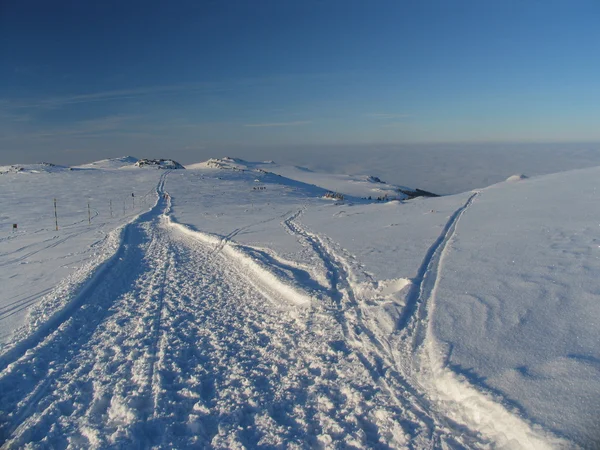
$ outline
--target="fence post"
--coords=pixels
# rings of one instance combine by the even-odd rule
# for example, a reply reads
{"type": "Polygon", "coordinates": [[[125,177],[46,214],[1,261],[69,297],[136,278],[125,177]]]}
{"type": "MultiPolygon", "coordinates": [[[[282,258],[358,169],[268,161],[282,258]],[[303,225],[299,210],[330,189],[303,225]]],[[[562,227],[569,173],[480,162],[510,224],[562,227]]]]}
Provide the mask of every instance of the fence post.
{"type": "Polygon", "coordinates": [[[87,204],[88,208],[88,223],[91,227],[91,218],[90,205],[89,200],[87,204]]]}
{"type": "Polygon", "coordinates": [[[55,222],[55,230],[58,231],[58,226],[57,209],[57,201],[55,197],[54,200],[54,204],[55,222]]]}

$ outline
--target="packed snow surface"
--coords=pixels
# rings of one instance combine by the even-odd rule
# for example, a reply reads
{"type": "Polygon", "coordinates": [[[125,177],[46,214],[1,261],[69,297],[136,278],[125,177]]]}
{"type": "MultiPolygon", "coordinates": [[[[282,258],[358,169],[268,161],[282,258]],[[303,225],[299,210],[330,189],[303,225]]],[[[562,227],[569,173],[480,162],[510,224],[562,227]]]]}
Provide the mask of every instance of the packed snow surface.
{"type": "Polygon", "coordinates": [[[130,169],[138,160],[127,156],[54,172],[9,172],[1,176],[0,257],[0,439],[5,448],[296,448],[523,449],[590,448],[595,444],[600,392],[600,221],[597,213],[599,168],[499,184],[482,190],[447,197],[381,202],[367,200],[370,192],[397,192],[397,188],[368,177],[328,176],[300,169],[224,158],[194,165],[183,171],[130,169]],[[331,191],[344,194],[343,201],[324,198],[331,191]]]}

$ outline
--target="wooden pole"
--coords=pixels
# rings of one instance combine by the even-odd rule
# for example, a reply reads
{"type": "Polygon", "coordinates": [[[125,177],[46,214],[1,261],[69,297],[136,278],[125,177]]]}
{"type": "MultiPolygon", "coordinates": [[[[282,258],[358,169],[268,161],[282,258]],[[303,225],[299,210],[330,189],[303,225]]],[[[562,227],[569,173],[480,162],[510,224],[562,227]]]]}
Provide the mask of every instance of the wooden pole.
{"type": "Polygon", "coordinates": [[[58,226],[57,209],[57,201],[55,197],[54,200],[54,204],[55,222],[55,230],[58,231],[58,226]]]}
{"type": "Polygon", "coordinates": [[[88,223],[91,227],[91,218],[90,205],[89,200],[87,205],[88,207],[88,223]]]}

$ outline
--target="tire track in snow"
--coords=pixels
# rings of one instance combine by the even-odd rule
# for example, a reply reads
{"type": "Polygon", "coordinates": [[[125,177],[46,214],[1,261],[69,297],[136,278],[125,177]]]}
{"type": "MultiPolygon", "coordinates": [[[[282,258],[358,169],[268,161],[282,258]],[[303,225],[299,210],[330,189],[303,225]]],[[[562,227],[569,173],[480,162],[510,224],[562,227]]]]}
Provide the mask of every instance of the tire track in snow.
{"type": "MultiPolygon", "coordinates": [[[[26,351],[34,347],[68,320],[75,311],[85,303],[85,298],[89,291],[93,291],[102,281],[107,271],[110,271],[122,256],[126,249],[124,244],[127,240],[128,233],[130,227],[145,220],[155,214],[162,208],[161,197],[167,177],[170,171],[166,171],[160,178],[156,190],[158,198],[156,203],[150,211],[136,216],[132,221],[117,229],[114,233],[117,233],[118,246],[112,255],[107,256],[104,260],[88,269],[85,273],[75,274],[76,279],[68,283],[66,287],[59,287],[47,296],[51,299],[55,297],[62,298],[67,297],[62,302],[60,310],[48,312],[44,310],[40,311],[42,323],[38,324],[41,319],[36,317],[34,323],[26,325],[26,327],[15,334],[16,340],[7,345],[8,349],[0,356],[0,372],[23,355],[26,351]]],[[[40,300],[40,308],[44,308],[44,300],[40,300]]]]}
{"type": "Polygon", "coordinates": [[[394,352],[395,359],[406,371],[413,384],[418,384],[424,387],[433,404],[437,404],[437,409],[450,419],[477,432],[497,448],[534,449],[544,450],[569,447],[568,443],[532,425],[498,401],[497,396],[488,395],[479,387],[472,386],[467,380],[453,372],[447,365],[443,351],[432,330],[431,315],[435,307],[436,297],[440,279],[439,275],[444,266],[444,260],[449,251],[460,220],[481,192],[476,190],[467,200],[464,205],[451,215],[441,234],[428,251],[418,271],[415,285],[408,298],[406,314],[400,318],[398,336],[398,351],[394,352]],[[413,355],[412,360],[406,365],[406,354],[413,355]]]}
{"type": "Polygon", "coordinates": [[[398,321],[398,328],[401,333],[408,328],[406,335],[410,336],[413,352],[424,341],[423,331],[423,327],[417,326],[423,323],[425,310],[421,306],[426,304],[434,282],[436,282],[439,271],[440,255],[454,235],[457,224],[462,216],[472,203],[478,194],[477,191],[469,197],[465,203],[452,214],[444,226],[441,233],[433,244],[429,248],[418,270],[406,300],[406,304],[398,321]]]}
{"type": "MultiPolygon", "coordinates": [[[[72,297],[63,307],[48,318],[30,334],[17,343],[0,357],[0,444],[12,435],[20,434],[20,429],[27,429],[29,423],[36,418],[35,410],[39,410],[42,406],[38,404],[65,373],[71,357],[85,345],[102,321],[113,313],[111,309],[115,298],[129,291],[131,279],[127,277],[141,265],[142,255],[138,246],[143,239],[140,227],[143,222],[157,213],[162,206],[160,196],[157,203],[149,212],[140,215],[132,222],[122,228],[121,242],[115,254],[97,267],[93,273],[86,275],[83,284],[71,286],[72,297]],[[103,283],[106,279],[110,280],[110,287],[103,283]]],[[[157,188],[157,193],[161,193],[168,173],[163,173],[157,188]]]]}
{"type": "Polygon", "coordinates": [[[377,326],[369,326],[366,322],[373,323],[357,298],[350,282],[350,267],[346,260],[319,236],[294,221],[305,211],[301,209],[281,223],[292,233],[308,244],[322,262],[327,271],[327,276],[331,285],[330,294],[337,306],[336,319],[344,331],[345,341],[349,343],[373,379],[397,405],[402,408],[404,419],[411,422],[412,445],[419,449],[426,445],[440,446],[442,441],[447,448],[462,448],[479,444],[481,440],[477,438],[477,433],[469,431],[434,411],[426,397],[410,384],[396,367],[391,345],[385,337],[376,333],[377,326]]]}
{"type": "Polygon", "coordinates": [[[478,196],[476,191],[465,203],[450,216],[440,235],[428,250],[415,278],[403,312],[398,321],[398,328],[394,335],[385,336],[378,332],[377,325],[369,326],[368,309],[363,309],[352,290],[350,264],[323,238],[294,222],[305,210],[300,210],[283,223],[290,231],[305,240],[323,262],[332,286],[343,286],[337,289],[347,301],[348,307],[341,319],[361,330],[358,334],[350,326],[346,327],[348,341],[363,342],[354,349],[363,353],[365,366],[377,377],[379,373],[387,383],[386,388],[396,393],[408,411],[416,410],[423,415],[419,416],[428,426],[427,440],[435,447],[446,446],[462,448],[485,447],[493,445],[498,447],[544,449],[565,446],[564,442],[538,433],[516,415],[507,410],[495,400],[457,378],[456,374],[446,367],[430,329],[429,315],[434,303],[439,273],[460,219],[478,196]],[[380,361],[378,365],[373,365],[372,361],[380,361]]]}
{"type": "Polygon", "coordinates": [[[213,250],[211,255],[214,255],[222,251],[225,246],[229,242],[236,236],[240,233],[256,226],[270,222],[274,220],[288,216],[291,212],[287,212],[282,215],[280,215],[263,220],[241,227],[235,229],[227,235],[223,236],[213,250]]]}
{"type": "MultiPolygon", "coordinates": [[[[165,225],[158,208],[127,228],[121,257],[103,276],[104,282],[93,287],[77,310],[44,339],[0,374],[0,401],[2,438],[7,449],[28,446],[106,448],[239,447],[375,447],[382,448],[410,446],[405,437],[412,428],[400,409],[390,406],[389,396],[371,382],[370,375],[354,352],[339,344],[346,338],[335,320],[318,310],[275,305],[257,289],[229,251],[211,255],[212,248],[174,227],[165,225]]],[[[168,202],[159,201],[161,209],[168,210],[168,202]]]]}
{"type": "MultiPolygon", "coordinates": [[[[352,400],[363,396],[332,368],[332,352],[338,360],[336,364],[366,373],[358,361],[343,348],[333,348],[321,338],[325,329],[333,327],[331,322],[324,323],[320,316],[310,318],[319,334],[298,328],[298,321],[281,315],[282,311],[274,310],[242,278],[233,286],[228,287],[226,282],[218,283],[222,288],[246,291],[246,301],[239,302],[240,294],[220,296],[204,313],[213,318],[205,321],[205,328],[188,333],[194,335],[209,333],[208,344],[197,346],[200,353],[206,346],[212,350],[205,357],[216,370],[207,380],[206,375],[193,378],[201,384],[208,384],[209,388],[199,390],[211,393],[187,401],[192,405],[191,414],[196,422],[210,424],[201,428],[201,436],[216,446],[229,446],[236,442],[249,447],[276,441],[285,445],[302,442],[309,436],[307,425],[319,436],[319,429],[327,441],[331,427],[339,430],[336,434],[345,439],[359,439],[352,435],[363,429],[362,442],[376,443],[380,438],[374,420],[362,411],[359,417],[344,404],[348,401],[339,399],[340,394],[331,395],[342,387],[352,400]],[[241,402],[246,404],[240,417],[231,417],[229,413],[215,417],[214,407],[224,402],[231,405],[241,402]],[[231,383],[240,383],[240,377],[249,379],[245,382],[241,401],[237,390],[231,390],[231,383]],[[310,390],[317,390],[317,405],[311,406],[314,401],[310,390]],[[230,433],[235,433],[235,441],[222,441],[230,433]],[[298,385],[298,378],[309,381],[309,386],[298,385]],[[288,411],[294,403],[303,411],[288,411]],[[335,412],[330,408],[337,403],[342,411],[335,412]],[[276,411],[261,411],[265,404],[276,411]],[[240,423],[245,424],[241,432],[235,430],[240,423]],[[221,326],[224,321],[238,326],[221,326]],[[249,341],[255,341],[255,345],[243,345],[249,341]],[[326,378],[322,376],[325,371],[330,372],[326,378]],[[300,401],[291,401],[301,395],[300,401]],[[214,321],[214,314],[221,317],[214,321]],[[309,362],[309,373],[305,372],[309,362]],[[328,412],[320,411],[324,406],[328,412]]],[[[218,260],[209,260],[216,265],[226,263],[220,270],[227,272],[237,271],[235,262],[226,255],[220,254],[218,260]]],[[[198,240],[184,235],[180,238],[188,242],[178,255],[184,255],[202,247],[198,240]]],[[[187,259],[183,267],[199,274],[203,269],[194,267],[196,261],[202,261],[202,252],[199,258],[187,259]]],[[[328,330],[336,343],[342,342],[339,330],[328,330]]],[[[397,443],[403,434],[396,430],[389,440],[397,443]]],[[[168,297],[179,299],[193,299],[190,294],[168,297]]],[[[393,429],[393,422],[383,417],[380,421],[393,429]]],[[[380,408],[388,402],[376,394],[380,408]]],[[[319,441],[313,436],[308,445],[313,448],[319,441]]],[[[176,309],[180,311],[191,308],[179,303],[176,309]]],[[[393,414],[378,408],[380,415],[393,414]]],[[[235,273],[229,273],[228,278],[236,279],[235,273]]]]}

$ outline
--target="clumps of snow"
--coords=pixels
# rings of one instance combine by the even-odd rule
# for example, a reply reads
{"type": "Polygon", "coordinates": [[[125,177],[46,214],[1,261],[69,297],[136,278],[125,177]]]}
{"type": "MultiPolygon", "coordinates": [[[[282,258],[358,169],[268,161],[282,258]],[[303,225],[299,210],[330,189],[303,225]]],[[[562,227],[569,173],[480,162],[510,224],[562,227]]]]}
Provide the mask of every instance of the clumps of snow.
{"type": "Polygon", "coordinates": [[[169,159],[139,159],[135,164],[135,166],[140,167],[154,167],[160,169],[185,169],[185,167],[179,163],[173,160],[169,159]]]}
{"type": "Polygon", "coordinates": [[[515,182],[523,180],[528,178],[526,175],[522,174],[516,174],[511,176],[506,179],[507,182],[515,182]]]}
{"type": "Polygon", "coordinates": [[[413,284],[411,280],[407,278],[396,278],[392,279],[357,283],[354,286],[354,290],[357,296],[368,305],[374,321],[378,324],[379,328],[387,333],[391,333],[395,331],[404,307],[406,303],[406,297],[413,284]]]}

